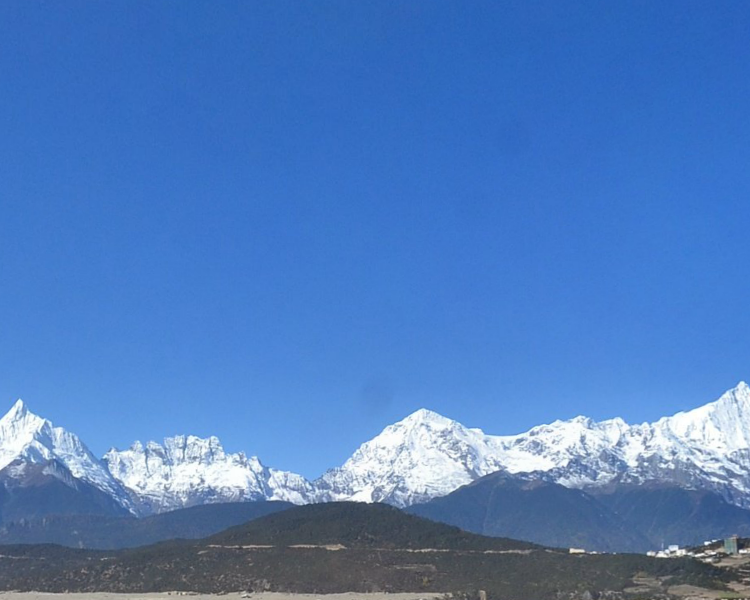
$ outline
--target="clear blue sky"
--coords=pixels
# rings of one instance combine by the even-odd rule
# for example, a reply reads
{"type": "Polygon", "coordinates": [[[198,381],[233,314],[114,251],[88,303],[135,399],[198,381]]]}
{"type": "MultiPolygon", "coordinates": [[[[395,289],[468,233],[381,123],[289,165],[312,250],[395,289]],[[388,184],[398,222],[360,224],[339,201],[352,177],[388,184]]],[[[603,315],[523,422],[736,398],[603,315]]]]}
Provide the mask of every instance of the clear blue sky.
{"type": "Polygon", "coordinates": [[[368,1],[162,2],[50,2],[5,0],[0,8],[0,399],[7,406],[22,396],[31,409],[78,433],[97,452],[178,433],[217,434],[229,450],[256,454],[267,464],[313,476],[340,462],[382,427],[423,406],[492,433],[516,433],[538,423],[580,414],[643,421],[702,404],[750,375],[750,2],[368,1]]]}

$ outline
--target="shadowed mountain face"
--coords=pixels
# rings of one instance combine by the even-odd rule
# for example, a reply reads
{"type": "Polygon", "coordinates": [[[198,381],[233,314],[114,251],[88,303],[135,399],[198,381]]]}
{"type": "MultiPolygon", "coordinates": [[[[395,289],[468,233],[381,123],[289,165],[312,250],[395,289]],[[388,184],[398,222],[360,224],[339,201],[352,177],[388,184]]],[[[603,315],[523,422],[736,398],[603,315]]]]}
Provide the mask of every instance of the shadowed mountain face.
{"type": "Polygon", "coordinates": [[[408,512],[485,535],[509,537],[557,547],[579,547],[591,550],[615,552],[643,552],[670,544],[697,545],[706,540],[735,535],[750,535],[750,511],[729,504],[719,494],[703,490],[687,490],[674,486],[611,485],[604,488],[593,488],[586,491],[571,489],[541,479],[543,474],[513,475],[495,472],[444,497],[407,508],[408,512]]]}
{"type": "Polygon", "coordinates": [[[688,490],[672,486],[619,486],[608,489],[596,490],[596,499],[621,517],[632,529],[640,532],[651,540],[651,547],[655,549],[664,544],[698,545],[707,540],[727,537],[731,535],[750,537],[750,511],[730,504],[717,494],[703,490],[688,490]]]}
{"type": "Polygon", "coordinates": [[[9,523],[0,529],[0,544],[29,544],[52,543],[72,547],[96,549],[114,549],[135,547],[177,538],[194,539],[205,537],[234,526],[294,506],[285,502],[262,501],[205,505],[183,509],[139,519],[129,516],[114,517],[102,515],[63,515],[51,516],[40,519],[9,523]]]}
{"type": "MultiPolygon", "coordinates": [[[[195,539],[216,534],[217,543],[225,545],[268,544],[271,537],[286,544],[345,544],[354,547],[386,547],[393,535],[403,547],[456,542],[463,537],[453,527],[438,534],[421,519],[407,523],[396,509],[380,504],[336,503],[304,506],[294,511],[281,513],[294,506],[290,503],[266,501],[203,505],[138,519],[123,514],[96,490],[70,490],[65,483],[48,474],[36,473],[23,480],[26,487],[0,487],[0,504],[15,518],[26,515],[22,521],[5,523],[0,530],[0,544],[27,543],[54,543],[73,547],[99,549],[129,548],[176,538],[195,539]],[[69,511],[82,511],[65,515],[47,515],[51,503],[61,504],[69,511]],[[272,514],[269,521],[249,522],[272,514]]],[[[526,476],[497,473],[485,477],[444,497],[405,509],[409,513],[483,535],[522,540],[554,547],[580,547],[590,550],[617,552],[642,552],[669,544],[691,545],[734,534],[750,537],[750,512],[729,504],[716,494],[673,487],[614,486],[597,490],[595,495],[526,476]]]]}
{"type": "Polygon", "coordinates": [[[19,460],[13,462],[0,471],[0,523],[38,519],[58,514],[108,516],[112,517],[129,515],[129,512],[109,495],[86,481],[74,477],[68,469],[55,459],[35,464],[19,460]]]}
{"type": "MultiPolygon", "coordinates": [[[[85,498],[74,500],[70,491],[65,492],[66,501],[51,513],[64,513],[71,504],[90,502],[95,495],[92,488],[111,498],[108,504],[115,504],[128,513],[132,507],[127,492],[77,436],[30,412],[20,399],[0,420],[0,469],[6,482],[11,479],[14,483],[6,484],[6,488],[40,488],[40,479],[44,479],[50,484],[53,477],[73,491],[81,491],[85,498]]],[[[74,505],[70,513],[77,514],[78,510],[74,505]]],[[[101,510],[94,510],[92,514],[101,514],[101,510]]],[[[97,499],[95,504],[103,504],[97,499]]]]}
{"type": "Polygon", "coordinates": [[[649,540],[631,527],[613,511],[590,495],[580,490],[570,489],[554,483],[502,473],[496,473],[484,477],[445,496],[420,505],[409,507],[407,511],[430,519],[455,525],[463,529],[484,535],[522,539],[554,547],[577,547],[600,551],[644,551],[650,548],[649,540]]]}

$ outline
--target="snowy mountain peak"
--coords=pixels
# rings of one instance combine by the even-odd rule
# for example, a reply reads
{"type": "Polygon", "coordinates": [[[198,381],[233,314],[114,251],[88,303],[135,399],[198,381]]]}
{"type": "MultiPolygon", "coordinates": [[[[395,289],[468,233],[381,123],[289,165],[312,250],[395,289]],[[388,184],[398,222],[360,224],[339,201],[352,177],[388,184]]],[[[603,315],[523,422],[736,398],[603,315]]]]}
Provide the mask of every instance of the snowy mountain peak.
{"type": "Polygon", "coordinates": [[[30,412],[22,400],[18,400],[0,421],[0,471],[19,460],[23,463],[41,464],[56,461],[66,468],[72,476],[89,483],[113,497],[124,507],[129,508],[129,503],[122,489],[99,460],[94,456],[78,437],[62,428],[53,426],[51,422],[30,412]]]}
{"type": "Polygon", "coordinates": [[[312,500],[314,490],[302,476],[267,468],[255,457],[248,457],[243,453],[226,453],[218,437],[201,438],[190,434],[165,438],[161,444],[153,441],[146,443],[134,442],[129,449],[122,451],[112,448],[103,458],[111,473],[131,494],[141,515],[201,504],[253,500],[284,500],[296,503],[304,503],[312,500]]]}
{"type": "Polygon", "coordinates": [[[25,447],[32,443],[36,437],[40,435],[45,428],[50,429],[51,425],[48,421],[30,412],[23,401],[19,399],[5,415],[0,420],[0,470],[19,456],[25,447]]]}
{"type": "Polygon", "coordinates": [[[492,457],[491,441],[480,430],[467,428],[457,422],[427,409],[420,409],[398,422],[385,428],[379,435],[360,446],[341,468],[330,470],[314,483],[322,490],[319,499],[388,502],[400,507],[446,494],[484,474],[503,469],[492,457]]]}
{"type": "Polygon", "coordinates": [[[735,504],[750,507],[750,386],[743,381],[710,403],[648,424],[630,425],[619,417],[599,422],[583,416],[536,426],[518,435],[489,435],[422,407],[363,443],[341,467],[332,469],[312,483],[297,474],[266,468],[257,457],[227,452],[217,437],[174,436],[159,442],[135,443],[125,451],[111,450],[98,462],[78,438],[30,412],[20,399],[0,421],[0,469],[18,460],[31,464],[56,460],[77,476],[122,499],[121,504],[142,515],[198,504],[246,500],[286,500],[297,503],[337,500],[380,501],[404,506],[444,495],[487,474],[502,471],[513,474],[523,473],[579,489],[619,482],[630,483],[657,482],[716,491],[735,504]]]}
{"type": "Polygon", "coordinates": [[[48,421],[30,412],[23,400],[18,399],[11,408],[0,420],[0,439],[4,438],[3,432],[17,431],[38,428],[48,421]]]}
{"type": "Polygon", "coordinates": [[[398,505],[407,505],[447,493],[481,476],[501,470],[513,473],[536,473],[569,487],[597,486],[620,480],[632,482],[665,481],[695,487],[703,486],[720,491],[731,501],[738,493],[746,495],[746,505],[750,503],[750,448],[750,386],[742,382],[716,400],[697,409],[664,418],[653,424],[629,425],[621,417],[598,422],[584,415],[537,426],[519,435],[491,436],[423,408],[387,428],[373,439],[361,445],[340,468],[329,471],[317,483],[325,492],[322,498],[388,502],[398,505]]]}
{"type": "Polygon", "coordinates": [[[456,422],[438,413],[425,408],[420,408],[394,425],[415,426],[423,424],[435,425],[443,427],[455,424],[456,422]]]}
{"type": "Polygon", "coordinates": [[[15,421],[24,418],[29,412],[27,407],[23,400],[19,398],[14,404],[11,408],[2,419],[4,421],[15,421]]]}
{"type": "Polygon", "coordinates": [[[729,390],[722,395],[715,403],[731,403],[741,405],[746,409],[750,409],[750,387],[745,381],[740,381],[735,388],[729,390]]]}
{"type": "Polygon", "coordinates": [[[695,409],[660,419],[654,426],[667,435],[673,435],[684,442],[704,445],[708,449],[726,454],[738,451],[750,449],[750,387],[744,382],[740,382],[736,387],[727,391],[717,400],[695,409]]]}

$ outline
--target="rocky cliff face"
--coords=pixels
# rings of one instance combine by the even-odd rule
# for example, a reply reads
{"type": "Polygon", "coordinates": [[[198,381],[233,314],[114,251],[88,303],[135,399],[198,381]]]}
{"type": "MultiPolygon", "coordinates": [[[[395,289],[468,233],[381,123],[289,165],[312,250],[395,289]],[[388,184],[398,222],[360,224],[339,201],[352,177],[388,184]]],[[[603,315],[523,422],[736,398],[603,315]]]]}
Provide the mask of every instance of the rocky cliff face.
{"type": "Polygon", "coordinates": [[[282,500],[300,504],[310,502],[313,497],[312,485],[299,475],[268,468],[255,457],[248,457],[243,453],[226,453],[216,436],[204,439],[193,436],[178,436],[164,439],[163,445],[152,441],[145,444],[136,442],[126,451],[110,450],[103,458],[111,473],[130,493],[138,514],[146,514],[210,503],[264,500],[282,500]]]}

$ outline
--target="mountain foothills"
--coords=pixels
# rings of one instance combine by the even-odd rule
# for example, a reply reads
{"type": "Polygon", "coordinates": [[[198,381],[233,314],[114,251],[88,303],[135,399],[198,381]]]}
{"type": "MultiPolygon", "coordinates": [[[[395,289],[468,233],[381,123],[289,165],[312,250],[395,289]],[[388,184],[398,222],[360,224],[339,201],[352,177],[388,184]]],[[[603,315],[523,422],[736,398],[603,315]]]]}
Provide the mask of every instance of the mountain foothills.
{"type": "Polygon", "coordinates": [[[275,501],[251,501],[247,502],[225,503],[200,505],[139,518],[132,516],[107,516],[99,514],[61,514],[32,519],[27,518],[3,524],[0,528],[0,545],[31,544],[56,544],[73,548],[82,548],[102,550],[111,550],[137,547],[175,539],[200,539],[263,516],[296,506],[290,503],[275,501]]]}
{"type": "MultiPolygon", "coordinates": [[[[77,436],[32,413],[20,399],[0,421],[0,522],[7,523],[57,514],[143,517],[181,508],[218,503],[274,500],[302,504],[347,500],[388,503],[401,508],[435,501],[456,492],[462,501],[445,500],[461,507],[462,519],[471,521],[468,506],[493,517],[495,525],[481,527],[455,523],[481,533],[512,535],[498,524],[500,495],[527,504],[530,493],[540,502],[570,507],[571,513],[594,521],[599,531],[625,531],[630,525],[622,518],[624,490],[645,490],[698,510],[715,501],[734,524],[744,524],[750,504],[750,388],[744,382],[707,405],[650,423],[630,425],[618,418],[599,422],[583,417],[537,426],[522,434],[506,436],[491,435],[423,409],[390,426],[356,450],[350,459],[311,482],[296,474],[266,467],[257,457],[226,453],[216,437],[175,436],[160,442],[136,443],[124,451],[112,449],[101,459],[95,457],[77,436]],[[688,491],[693,495],[668,494],[665,489],[688,491]],[[490,484],[478,481],[495,473],[490,484]],[[484,499],[465,500],[467,493],[484,499]],[[489,484],[494,491],[490,494],[482,490],[489,484]],[[493,497],[494,508],[484,500],[493,497]]],[[[643,535],[643,517],[639,529],[627,535],[629,549],[653,543],[653,534],[643,535]]],[[[444,507],[430,509],[433,518],[454,522],[444,507]]],[[[563,539],[538,539],[544,543],[563,543],[563,539]]],[[[601,538],[597,546],[609,549],[610,542],[601,538]]]]}
{"type": "Polygon", "coordinates": [[[178,590],[204,593],[253,592],[273,591],[322,594],[348,592],[416,592],[435,597],[447,590],[465,598],[476,597],[478,588],[497,600],[532,598],[540,600],[579,600],[586,597],[616,600],[636,597],[667,598],[676,587],[689,585],[726,593],[741,580],[738,573],[684,557],[666,560],[630,554],[576,555],[510,539],[484,537],[407,514],[389,505],[333,502],[295,507],[262,517],[198,541],[182,540],[115,552],[71,549],[52,545],[3,546],[0,556],[0,590],[55,592],[152,592],[178,590]]]}

